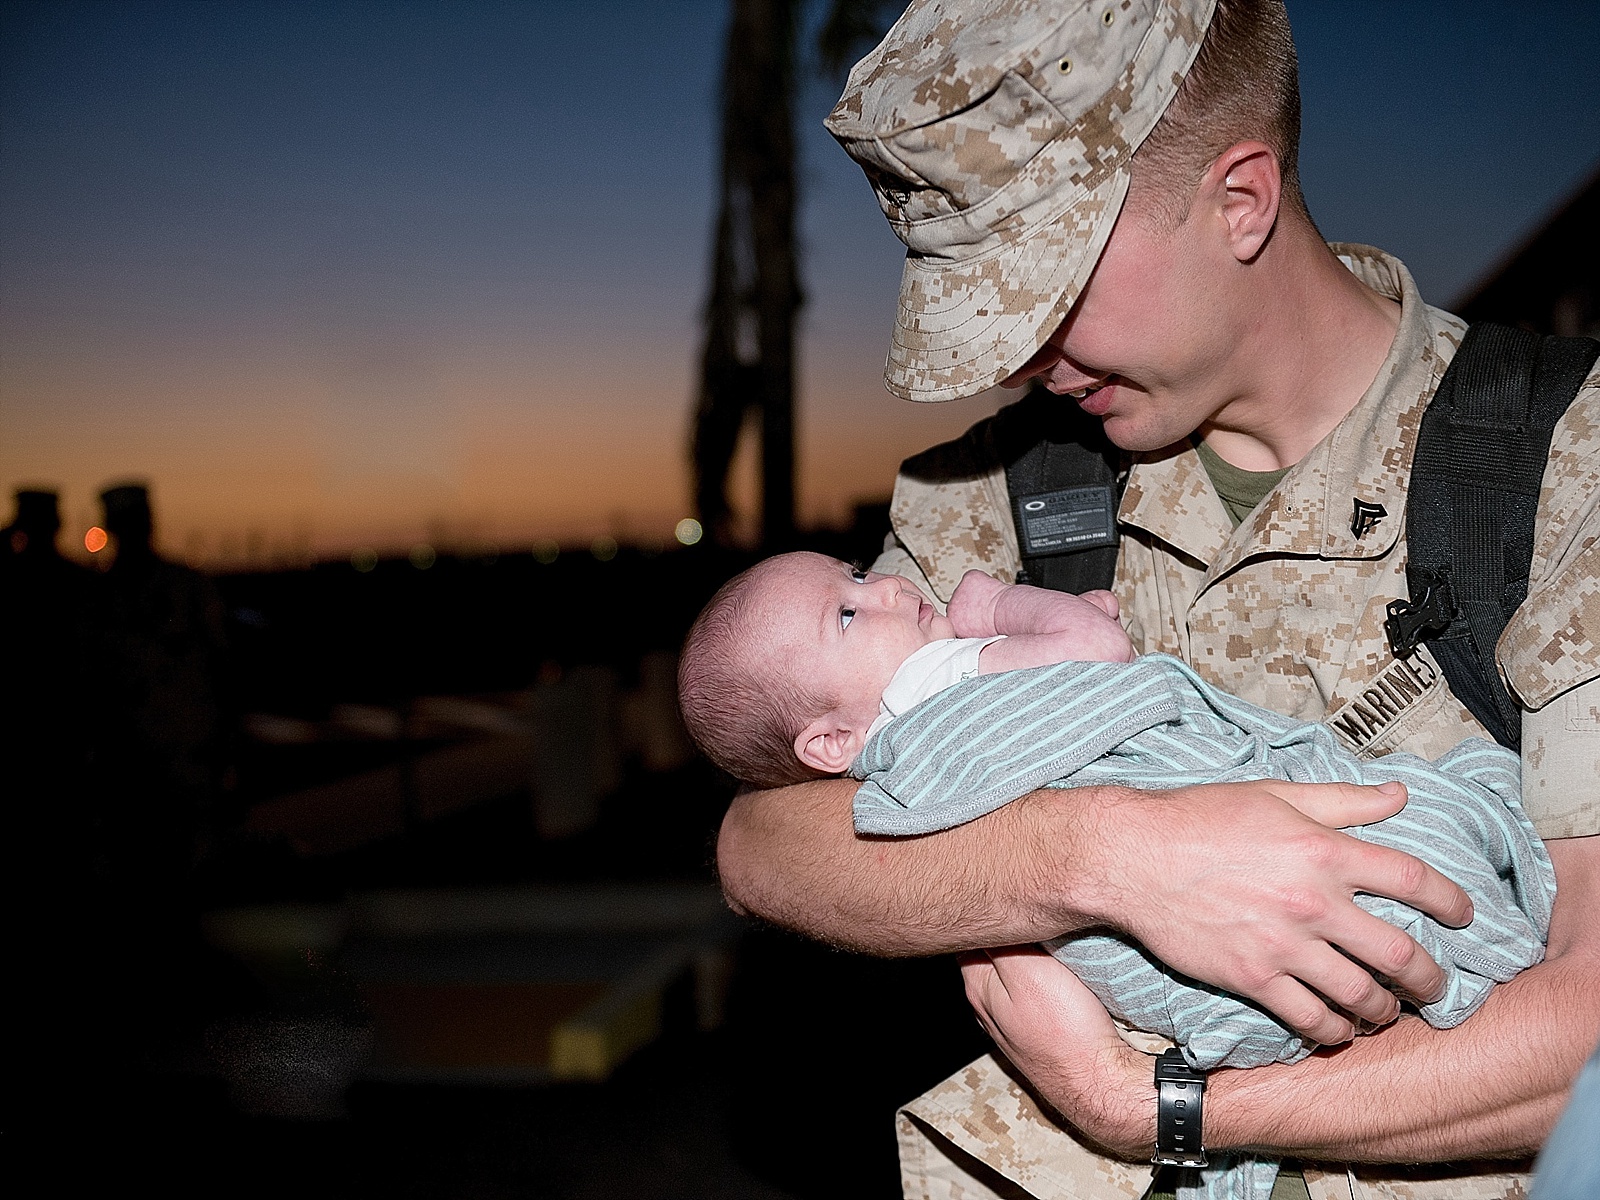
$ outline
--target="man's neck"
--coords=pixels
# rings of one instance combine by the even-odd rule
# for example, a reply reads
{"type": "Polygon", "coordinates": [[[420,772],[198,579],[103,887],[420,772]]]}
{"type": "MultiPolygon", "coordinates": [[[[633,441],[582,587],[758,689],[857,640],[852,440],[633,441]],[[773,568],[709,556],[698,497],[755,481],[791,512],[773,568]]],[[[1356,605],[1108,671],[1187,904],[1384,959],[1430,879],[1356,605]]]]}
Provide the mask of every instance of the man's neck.
{"type": "Polygon", "coordinates": [[[1258,306],[1233,359],[1248,366],[1236,396],[1198,431],[1210,449],[1226,462],[1248,471],[1274,471],[1297,463],[1356,406],[1372,384],[1387,357],[1399,324],[1400,304],[1368,288],[1341,264],[1306,221],[1283,222],[1259,260],[1247,268],[1259,273],[1253,292],[1258,306]]]}

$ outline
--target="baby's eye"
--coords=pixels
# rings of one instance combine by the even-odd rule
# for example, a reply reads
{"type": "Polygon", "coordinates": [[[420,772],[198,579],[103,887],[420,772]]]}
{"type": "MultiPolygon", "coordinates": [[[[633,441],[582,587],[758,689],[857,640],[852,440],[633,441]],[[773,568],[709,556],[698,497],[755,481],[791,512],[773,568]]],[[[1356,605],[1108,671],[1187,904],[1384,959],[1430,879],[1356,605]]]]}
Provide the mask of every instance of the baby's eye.
{"type": "Polygon", "coordinates": [[[847,628],[856,614],[856,610],[849,608],[843,608],[840,613],[840,618],[841,630],[847,628]]]}
{"type": "Polygon", "coordinates": [[[855,582],[863,584],[867,582],[867,571],[858,567],[852,567],[850,574],[851,578],[855,582]]]}

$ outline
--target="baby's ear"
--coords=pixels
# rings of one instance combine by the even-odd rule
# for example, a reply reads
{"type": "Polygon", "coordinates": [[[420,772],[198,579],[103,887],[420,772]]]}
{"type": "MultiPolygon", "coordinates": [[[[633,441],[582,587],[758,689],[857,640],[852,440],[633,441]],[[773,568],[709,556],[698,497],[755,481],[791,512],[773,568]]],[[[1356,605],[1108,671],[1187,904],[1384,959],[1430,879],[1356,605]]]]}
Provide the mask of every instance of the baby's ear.
{"type": "Polygon", "coordinates": [[[830,713],[810,723],[795,739],[794,750],[800,761],[813,768],[830,775],[842,774],[858,754],[864,742],[863,731],[847,729],[843,726],[839,713],[830,713]]]}

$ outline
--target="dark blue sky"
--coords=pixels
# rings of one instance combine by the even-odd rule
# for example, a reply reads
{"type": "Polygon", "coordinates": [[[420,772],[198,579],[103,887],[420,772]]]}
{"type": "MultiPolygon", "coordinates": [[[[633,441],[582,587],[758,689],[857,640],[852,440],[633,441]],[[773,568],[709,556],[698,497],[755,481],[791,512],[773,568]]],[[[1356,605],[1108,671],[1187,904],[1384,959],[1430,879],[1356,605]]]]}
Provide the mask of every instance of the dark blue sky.
{"type": "MultiPolygon", "coordinates": [[[[0,32],[0,484],[51,480],[68,488],[72,512],[107,474],[152,473],[174,517],[168,539],[224,539],[230,530],[295,528],[319,544],[410,537],[427,524],[512,536],[604,524],[657,528],[684,507],[682,447],[712,213],[716,94],[725,0],[642,3],[168,3],[103,1],[84,4],[5,4],[0,32]]],[[[1375,242],[1404,257],[1432,301],[1445,304],[1506,251],[1600,159],[1600,3],[1292,2],[1306,99],[1302,172],[1312,209],[1327,236],[1375,242]]],[[[804,507],[820,517],[857,495],[883,491],[898,456],[973,419],[974,406],[912,410],[877,385],[901,257],[856,169],[819,129],[838,84],[813,81],[801,102],[806,283],[801,462],[804,507]]]]}

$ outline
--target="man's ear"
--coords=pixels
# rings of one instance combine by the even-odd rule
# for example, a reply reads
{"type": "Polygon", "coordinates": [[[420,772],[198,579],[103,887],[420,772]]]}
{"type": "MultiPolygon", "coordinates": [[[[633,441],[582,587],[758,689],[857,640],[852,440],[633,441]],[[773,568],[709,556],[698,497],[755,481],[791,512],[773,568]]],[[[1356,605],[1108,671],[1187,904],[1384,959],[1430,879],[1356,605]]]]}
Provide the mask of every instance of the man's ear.
{"type": "Polygon", "coordinates": [[[1210,193],[1218,203],[1230,252],[1240,262],[1249,262],[1257,256],[1265,245],[1276,223],[1282,194],[1281,168],[1276,153],[1267,144],[1257,141],[1244,141],[1234,145],[1217,158],[1208,169],[1202,188],[1210,193]]]}
{"type": "Polygon", "coordinates": [[[795,739],[794,748],[797,757],[806,765],[830,775],[842,774],[858,754],[864,742],[864,731],[846,728],[839,713],[834,711],[808,724],[795,739]]]}

